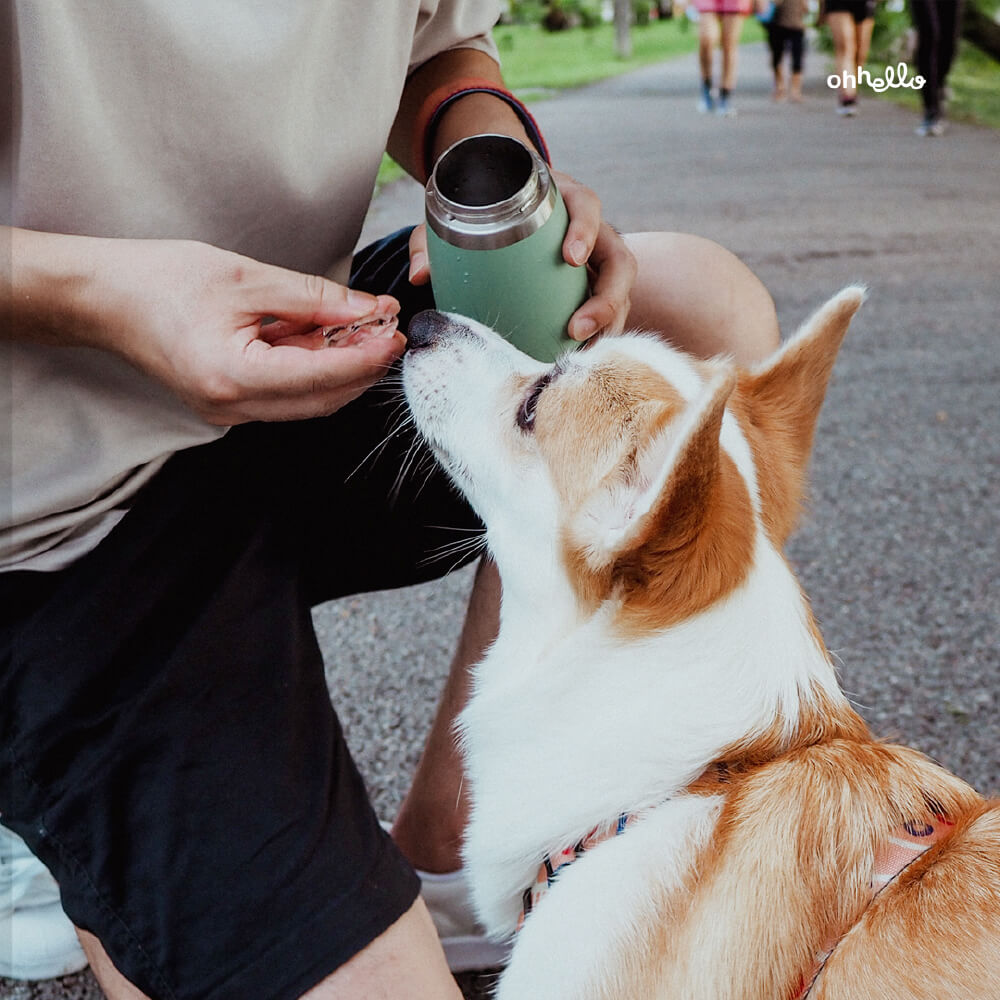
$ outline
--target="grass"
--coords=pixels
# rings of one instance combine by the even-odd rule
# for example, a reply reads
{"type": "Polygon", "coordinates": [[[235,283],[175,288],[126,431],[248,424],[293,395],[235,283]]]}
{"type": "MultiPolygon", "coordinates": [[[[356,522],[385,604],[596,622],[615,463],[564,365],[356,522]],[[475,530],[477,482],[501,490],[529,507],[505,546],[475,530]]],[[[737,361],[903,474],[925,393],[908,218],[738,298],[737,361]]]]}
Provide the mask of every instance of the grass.
{"type": "Polygon", "coordinates": [[[632,30],[633,54],[626,60],[616,54],[614,25],[606,24],[590,29],[580,28],[559,32],[548,32],[537,26],[498,26],[494,31],[505,78],[510,88],[531,100],[547,91],[575,87],[697,50],[697,28],[686,17],[655,22],[632,30]]]}

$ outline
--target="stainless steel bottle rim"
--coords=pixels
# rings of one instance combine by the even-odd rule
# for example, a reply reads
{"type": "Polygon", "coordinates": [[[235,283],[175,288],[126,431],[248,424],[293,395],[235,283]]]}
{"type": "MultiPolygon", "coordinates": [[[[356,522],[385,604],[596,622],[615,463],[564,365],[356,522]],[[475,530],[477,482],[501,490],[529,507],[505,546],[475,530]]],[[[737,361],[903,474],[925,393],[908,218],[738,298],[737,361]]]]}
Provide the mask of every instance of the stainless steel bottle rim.
{"type": "Polygon", "coordinates": [[[537,153],[517,140],[507,136],[485,134],[464,139],[448,148],[437,162],[425,189],[426,216],[428,224],[438,237],[450,245],[463,249],[483,250],[503,248],[523,240],[544,226],[554,211],[558,195],[547,166],[537,153]],[[467,162],[478,168],[489,161],[491,155],[517,158],[511,166],[512,173],[497,190],[502,197],[484,202],[481,197],[467,199],[481,203],[468,204],[444,193],[462,194],[456,188],[462,186],[453,180],[467,162]]]}

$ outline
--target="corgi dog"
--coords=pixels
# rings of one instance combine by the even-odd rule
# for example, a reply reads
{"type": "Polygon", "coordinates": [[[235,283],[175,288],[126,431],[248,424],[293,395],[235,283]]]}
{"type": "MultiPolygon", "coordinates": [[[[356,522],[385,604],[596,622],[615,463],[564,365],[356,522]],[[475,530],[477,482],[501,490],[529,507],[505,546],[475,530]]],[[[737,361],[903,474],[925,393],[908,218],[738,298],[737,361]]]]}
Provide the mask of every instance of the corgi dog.
{"type": "Polygon", "coordinates": [[[1000,998],[1000,806],[912,749],[876,740],[846,699],[805,595],[781,551],[796,521],[815,426],[834,360],[864,292],[852,286],[827,302],[770,359],[746,371],[725,359],[697,361],[644,332],[605,337],[548,365],[529,359],[483,325],[455,316],[424,312],[411,323],[402,383],[417,429],[483,520],[503,586],[500,634],[475,671],[472,696],[458,723],[473,806],[463,856],[476,909],[491,936],[513,939],[512,957],[497,986],[497,1000],[983,1000],[1000,998]]]}

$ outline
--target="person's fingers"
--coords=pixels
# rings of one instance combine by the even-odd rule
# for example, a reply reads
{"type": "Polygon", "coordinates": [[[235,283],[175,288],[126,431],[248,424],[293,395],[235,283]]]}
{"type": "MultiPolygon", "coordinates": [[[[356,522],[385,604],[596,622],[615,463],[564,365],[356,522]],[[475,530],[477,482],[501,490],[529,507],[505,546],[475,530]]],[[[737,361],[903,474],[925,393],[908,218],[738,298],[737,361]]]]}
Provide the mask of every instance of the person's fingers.
{"type": "Polygon", "coordinates": [[[318,275],[302,273],[260,263],[244,258],[235,258],[229,277],[239,309],[245,316],[257,318],[265,316],[320,327],[348,322],[379,311],[398,310],[400,306],[392,296],[377,296],[344,286],[318,275]]]}
{"type": "Polygon", "coordinates": [[[405,349],[405,338],[394,329],[388,335],[372,338],[350,346],[317,350],[281,343],[273,345],[258,339],[253,340],[242,350],[240,367],[225,379],[215,379],[211,393],[199,400],[198,410],[213,423],[234,424],[252,420],[282,420],[303,419],[330,414],[379,380],[405,349]]]}
{"type": "Polygon", "coordinates": [[[608,224],[604,223],[589,262],[592,275],[591,295],[574,314],[567,327],[571,338],[583,341],[598,332],[620,333],[624,326],[629,311],[631,291],[637,275],[637,262],[621,236],[608,224]]]}
{"type": "Polygon", "coordinates": [[[274,320],[261,323],[259,331],[259,338],[273,345],[280,343],[306,346],[315,342],[317,346],[323,346],[323,341],[319,333],[320,329],[313,324],[286,320],[274,320]]]}
{"type": "Polygon", "coordinates": [[[590,258],[600,232],[602,212],[600,199],[593,191],[578,182],[569,175],[558,171],[553,171],[553,176],[566,206],[569,217],[569,223],[563,245],[563,257],[569,263],[575,266],[583,266],[590,258]]]}
{"type": "Polygon", "coordinates": [[[358,344],[321,350],[305,350],[300,347],[285,344],[269,345],[259,340],[250,344],[244,355],[245,365],[241,375],[241,381],[248,394],[261,398],[292,398],[335,391],[343,385],[366,379],[374,381],[386,366],[400,356],[405,346],[405,339],[394,330],[390,335],[370,338],[358,344]]]}
{"type": "Polygon", "coordinates": [[[260,338],[273,346],[296,346],[315,350],[330,346],[337,347],[349,346],[372,338],[390,336],[398,328],[398,302],[390,298],[386,309],[343,324],[316,327],[285,321],[265,322],[260,327],[260,338]]]}
{"type": "Polygon", "coordinates": [[[429,261],[427,247],[426,226],[422,223],[413,228],[409,241],[409,257],[410,261],[408,279],[412,285],[425,285],[430,279],[429,261]]]}

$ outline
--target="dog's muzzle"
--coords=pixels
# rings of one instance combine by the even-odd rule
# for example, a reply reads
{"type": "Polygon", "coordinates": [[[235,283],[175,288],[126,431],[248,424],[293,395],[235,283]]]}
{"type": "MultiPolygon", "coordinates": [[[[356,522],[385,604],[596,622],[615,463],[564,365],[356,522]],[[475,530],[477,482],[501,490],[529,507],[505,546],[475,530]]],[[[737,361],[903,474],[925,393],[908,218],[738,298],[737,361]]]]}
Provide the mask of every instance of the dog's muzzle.
{"type": "Polygon", "coordinates": [[[424,310],[417,314],[410,322],[407,333],[408,350],[412,351],[433,346],[455,323],[448,316],[435,310],[424,310]]]}

